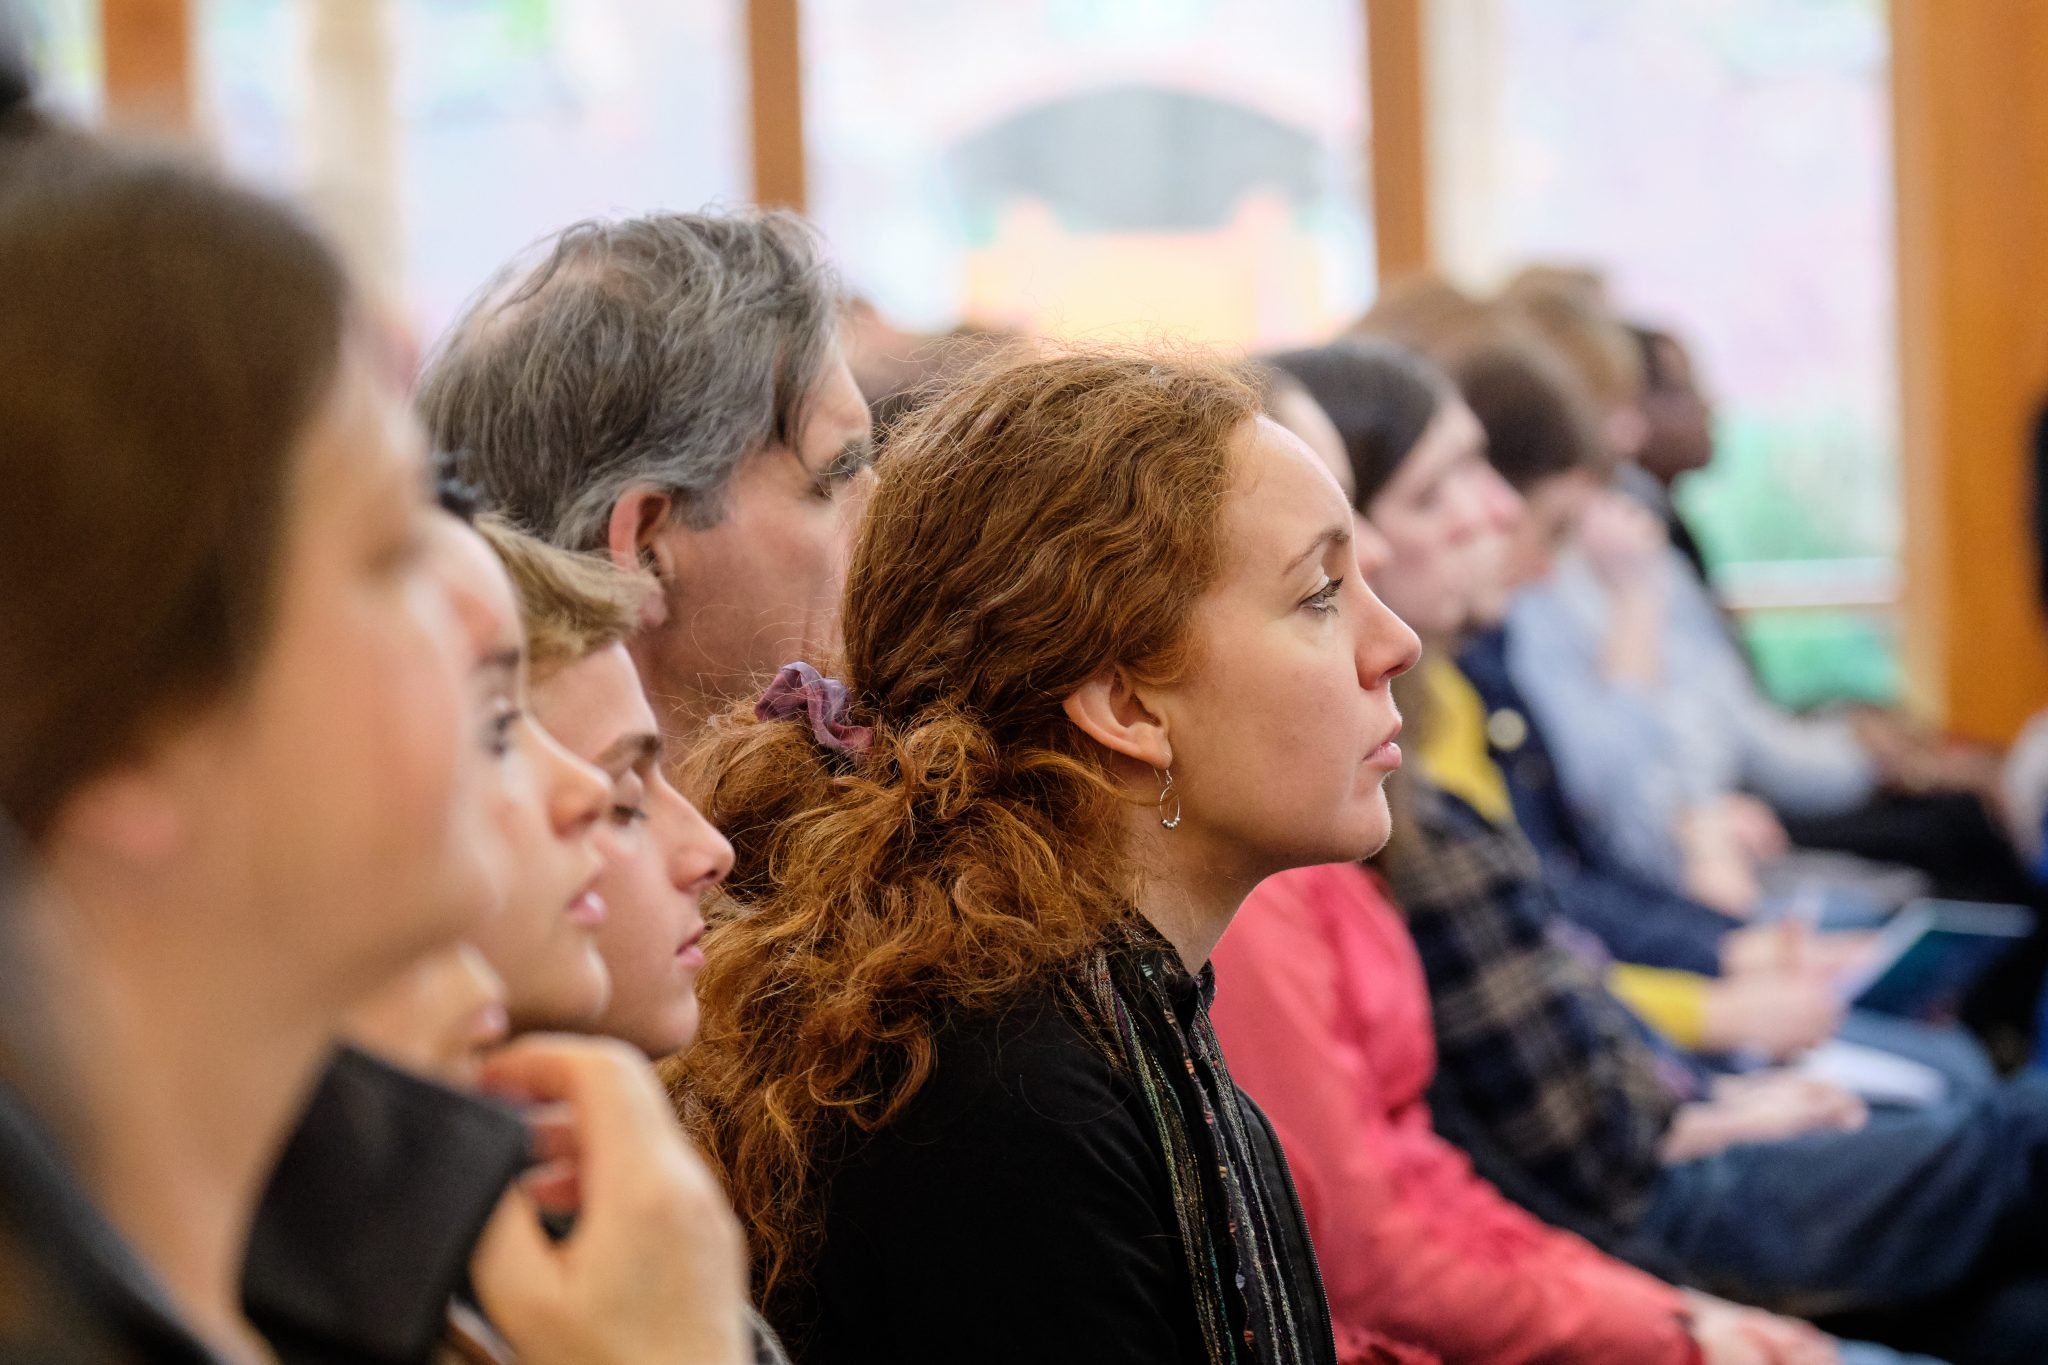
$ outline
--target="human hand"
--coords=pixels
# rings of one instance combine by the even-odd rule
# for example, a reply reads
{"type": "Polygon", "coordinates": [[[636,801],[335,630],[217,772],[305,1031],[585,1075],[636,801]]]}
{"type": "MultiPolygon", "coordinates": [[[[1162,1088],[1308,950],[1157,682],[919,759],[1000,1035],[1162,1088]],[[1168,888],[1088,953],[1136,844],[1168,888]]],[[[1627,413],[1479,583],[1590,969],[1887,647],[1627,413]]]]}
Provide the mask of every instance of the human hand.
{"type": "Polygon", "coordinates": [[[1664,524],[1638,501],[1621,492],[1605,488],[1586,501],[1577,530],[1579,546],[1598,580],[1607,591],[1636,594],[1663,588],[1664,552],[1670,543],[1664,524]]]}
{"type": "Polygon", "coordinates": [[[738,1227],[713,1177],[682,1136],[665,1096],[643,1058],[621,1044],[601,1039],[534,1036],[515,1041],[485,1061],[484,1088],[519,1102],[560,1107],[564,1121],[539,1134],[544,1166],[507,1194],[485,1229],[471,1267],[482,1306],[522,1360],[604,1365],[664,1361],[733,1365],[752,1360],[743,1310],[745,1291],[744,1247],[738,1227]],[[576,1226],[561,1242],[552,1242],[540,1223],[539,1189],[552,1209],[572,1201],[576,1226]]]}
{"type": "Polygon", "coordinates": [[[1692,1313],[1692,1334],[1708,1365],[1840,1365],[1839,1344],[1810,1324],[1730,1303],[1702,1294],[1688,1292],[1686,1297],[1692,1313]]]}
{"type": "Polygon", "coordinates": [[[1835,1035],[1846,1009],[1828,977],[1816,971],[1771,971],[1723,978],[1708,985],[1702,1031],[1702,1045],[1710,1052],[1756,1051],[1775,1061],[1805,1052],[1835,1035]]]}
{"type": "Polygon", "coordinates": [[[1727,793],[1716,804],[1718,816],[1734,844],[1754,860],[1767,861],[1784,856],[1790,850],[1790,838],[1778,816],[1767,803],[1745,793],[1727,793]]]}
{"type": "Polygon", "coordinates": [[[1756,913],[1762,894],[1753,858],[1739,843],[1719,804],[1691,808],[1679,817],[1675,831],[1683,859],[1682,880],[1685,892],[1697,900],[1734,918],[1747,919],[1756,913]]]}
{"type": "Polygon", "coordinates": [[[1814,974],[1832,982],[1862,967],[1874,949],[1878,937],[1873,931],[1845,931],[1817,932],[1795,919],[1775,924],[1753,925],[1730,931],[1722,940],[1720,957],[1724,974],[1730,978],[1754,974],[1773,976],[1788,973],[1814,974]]]}
{"type": "Polygon", "coordinates": [[[1778,1070],[1721,1079],[1711,1100],[1681,1105],[1664,1140],[1663,1159],[1672,1164],[1709,1156],[1733,1146],[1780,1141],[1812,1132],[1832,1130],[1852,1131],[1868,1121],[1868,1106],[1857,1096],[1832,1084],[1778,1070]]]}

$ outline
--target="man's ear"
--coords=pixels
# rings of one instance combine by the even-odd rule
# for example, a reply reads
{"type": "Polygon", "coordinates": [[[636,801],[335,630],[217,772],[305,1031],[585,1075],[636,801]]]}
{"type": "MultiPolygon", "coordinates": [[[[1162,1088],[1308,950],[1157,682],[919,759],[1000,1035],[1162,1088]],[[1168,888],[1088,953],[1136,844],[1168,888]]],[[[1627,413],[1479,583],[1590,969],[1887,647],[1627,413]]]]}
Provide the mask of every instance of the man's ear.
{"type": "Polygon", "coordinates": [[[660,534],[672,521],[675,511],[673,499],[668,493],[649,485],[633,485],[615,502],[608,521],[606,548],[614,564],[623,570],[649,572],[667,582],[672,567],[661,562],[660,534]]]}
{"type": "Polygon", "coordinates": [[[1143,696],[1121,668],[1110,668],[1085,682],[1063,700],[1063,709],[1073,724],[1112,752],[1154,769],[1165,769],[1172,764],[1172,749],[1164,720],[1148,706],[1143,696]]]}

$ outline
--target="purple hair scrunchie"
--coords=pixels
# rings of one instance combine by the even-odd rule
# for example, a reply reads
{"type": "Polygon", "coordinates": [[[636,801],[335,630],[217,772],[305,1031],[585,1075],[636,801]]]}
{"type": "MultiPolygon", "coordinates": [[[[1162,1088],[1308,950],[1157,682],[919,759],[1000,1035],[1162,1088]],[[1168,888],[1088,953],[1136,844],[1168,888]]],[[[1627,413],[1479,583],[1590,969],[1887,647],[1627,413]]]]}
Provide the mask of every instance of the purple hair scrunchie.
{"type": "Polygon", "coordinates": [[[848,690],[842,681],[825,677],[809,664],[799,661],[783,665],[754,708],[757,720],[767,721],[805,715],[817,744],[827,749],[857,754],[866,753],[872,741],[872,728],[844,724],[849,698],[848,690]]]}

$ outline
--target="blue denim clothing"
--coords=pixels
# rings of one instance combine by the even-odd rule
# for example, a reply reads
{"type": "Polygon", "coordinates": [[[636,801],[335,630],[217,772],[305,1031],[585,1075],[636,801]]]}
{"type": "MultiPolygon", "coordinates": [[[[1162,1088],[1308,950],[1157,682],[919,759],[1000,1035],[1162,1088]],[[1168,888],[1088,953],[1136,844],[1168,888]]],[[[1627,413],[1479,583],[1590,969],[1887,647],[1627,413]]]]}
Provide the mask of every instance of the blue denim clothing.
{"type": "Polygon", "coordinates": [[[1878,1113],[1867,1129],[1742,1147],[1675,1167],[1663,1166],[1661,1148],[1674,1108],[1670,1090],[1653,1085],[1659,1060],[1597,978],[1556,945],[1547,927],[1556,909],[1519,834],[1489,824],[1467,805],[1412,778],[1409,817],[1385,871],[1414,933],[1435,1006],[1439,1053],[1440,1131],[1457,1140],[1447,1115],[1482,1134],[1468,1149],[1478,1169],[1516,1198],[1534,1188],[1538,1215],[1590,1231],[1605,1246],[1647,1245],[1646,1270],[1676,1264],[1706,1287],[1738,1297],[1823,1309],[1899,1303],[2037,1266],[2041,1249],[2016,1244],[2015,1233],[2048,1223],[2048,1080],[2000,1084],[1973,1100],[1918,1111],[1878,1113]]]}
{"type": "MultiPolygon", "coordinates": [[[[1656,1184],[1638,1230],[1662,1243],[1709,1289],[1733,1297],[1826,1312],[1892,1304],[1938,1295],[1966,1282],[1997,1280],[2039,1269],[2044,1263],[2037,1233],[2048,1214],[2048,1085],[2023,1078],[1970,1101],[1923,1110],[1877,1112],[1862,1131],[1811,1134],[1785,1141],[1736,1147],[1714,1156],[1670,1167],[1656,1184]]],[[[2039,1355],[2048,1359],[2048,1332],[2044,1332],[2039,1355]]]]}

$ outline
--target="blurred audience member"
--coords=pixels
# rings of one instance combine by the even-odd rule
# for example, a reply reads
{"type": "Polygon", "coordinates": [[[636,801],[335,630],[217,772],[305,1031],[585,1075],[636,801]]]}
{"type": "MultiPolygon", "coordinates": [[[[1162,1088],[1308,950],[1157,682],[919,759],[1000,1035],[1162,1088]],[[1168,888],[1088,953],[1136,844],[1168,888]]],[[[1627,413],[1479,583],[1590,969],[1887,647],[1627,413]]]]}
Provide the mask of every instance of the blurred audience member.
{"type": "MultiPolygon", "coordinates": [[[[0,717],[0,808],[26,831],[40,874],[8,913],[43,1026],[5,1051],[1,1350],[11,1359],[331,1358],[391,1344],[402,1320],[435,1328],[446,1305],[422,1278],[404,1303],[379,1296],[365,1266],[459,1262],[526,1145],[521,1124],[497,1111],[450,1138],[470,1194],[415,1200],[361,1123],[457,1113],[456,1097],[349,1052],[322,1075],[311,1111],[297,1112],[349,1010],[480,924],[494,894],[482,716],[472,696],[480,642],[460,624],[466,593],[438,553],[422,444],[390,382],[383,342],[325,247],[283,210],[192,171],[10,119],[0,138],[0,396],[15,483],[0,631],[8,675],[0,717]],[[296,1179],[310,1168],[330,1192],[353,1171],[351,1231],[244,1246],[259,1199],[305,1213],[322,1194],[296,1179]],[[303,1292],[294,1303],[244,1299],[244,1270],[303,1292]],[[341,1303],[373,1315],[346,1324],[319,1314],[341,1303]]],[[[527,1358],[679,1351],[685,1358],[736,1359],[738,1244],[708,1178],[668,1127],[652,1077],[584,1045],[532,1043],[492,1059],[485,1079],[502,1094],[563,1107],[583,1192],[578,1232],[551,1248],[523,1192],[499,1202],[473,1271],[479,1291],[527,1358]],[[693,1291],[723,1276],[731,1309],[693,1291]]],[[[417,1149],[398,1162],[429,1174],[417,1149]]]]}
{"type": "MultiPolygon", "coordinates": [[[[1474,1175],[1467,1160],[1432,1130],[1426,1095],[1435,1067],[1426,983],[1401,921],[1370,876],[1354,866],[1286,871],[1260,884],[1217,947],[1216,1029],[1241,1083],[1270,1111],[1296,1176],[1319,1255],[1342,1358],[1352,1358],[1356,1340],[1383,1333],[1425,1345],[1447,1362],[1492,1365],[1556,1359],[1638,1361],[1833,1360],[1830,1348],[1812,1328],[1675,1289],[1536,1221],[1474,1175]]],[[[1298,383],[1276,370],[1268,407],[1324,460],[1354,503],[1358,500],[1352,465],[1332,424],[1298,383]]],[[[1390,552],[1362,515],[1354,523],[1359,567],[1370,579],[1390,552]]],[[[1370,469],[1399,464],[1396,458],[1363,461],[1370,469]]]]}
{"type": "MultiPolygon", "coordinates": [[[[422,450],[332,255],[296,218],[267,202],[175,165],[57,135],[7,133],[0,142],[0,420],[9,432],[5,594],[0,597],[0,806],[25,831],[41,874],[14,910],[55,1063],[29,1074],[63,1077],[60,1089],[5,1090],[4,1241],[28,1252],[19,1313],[0,1314],[7,1347],[68,1358],[212,1359],[262,1353],[238,1294],[243,1242],[266,1176],[348,1006],[420,957],[472,930],[490,903],[482,827],[472,812],[464,654],[443,569],[422,550],[432,513],[422,450]],[[85,1318],[84,1334],[39,1340],[49,1314],[85,1318]]],[[[435,1235],[432,1209],[389,1208],[392,1236],[435,1235]]]]}

